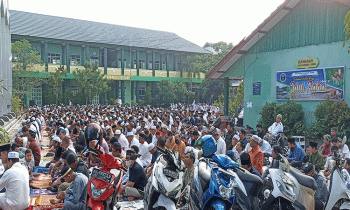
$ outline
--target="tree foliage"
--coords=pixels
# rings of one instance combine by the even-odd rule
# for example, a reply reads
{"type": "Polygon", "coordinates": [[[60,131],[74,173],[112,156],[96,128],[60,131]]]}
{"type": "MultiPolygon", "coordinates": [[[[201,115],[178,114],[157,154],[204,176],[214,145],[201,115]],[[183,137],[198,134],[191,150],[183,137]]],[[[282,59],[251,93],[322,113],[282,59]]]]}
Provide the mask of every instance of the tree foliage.
{"type": "Polygon", "coordinates": [[[59,93],[63,90],[62,89],[63,76],[67,76],[67,69],[63,68],[65,67],[61,65],[55,71],[55,72],[49,75],[48,84],[50,84],[52,88],[53,92],[56,97],[55,98],[56,101],[55,102],[57,105],[59,93]]]}
{"type": "Polygon", "coordinates": [[[157,93],[156,97],[158,101],[156,102],[159,104],[164,104],[168,105],[172,103],[181,103],[188,102],[188,101],[194,94],[195,93],[189,90],[188,91],[186,84],[182,82],[172,82],[168,80],[163,80],[157,84],[157,93]]]}
{"type": "Polygon", "coordinates": [[[152,92],[150,87],[148,86],[145,93],[145,99],[144,103],[147,105],[151,105],[152,103],[152,92]]]}
{"type": "Polygon", "coordinates": [[[28,40],[23,39],[23,40],[12,43],[11,52],[12,50],[13,60],[12,75],[12,79],[13,94],[18,95],[20,99],[23,99],[24,95],[28,94],[31,90],[32,87],[40,86],[43,82],[43,78],[33,77],[30,72],[26,71],[29,67],[34,68],[36,64],[42,65],[43,64],[41,60],[40,56],[37,52],[32,50],[32,47],[28,40]]]}
{"type": "Polygon", "coordinates": [[[260,113],[261,118],[260,118],[259,122],[262,126],[264,130],[268,130],[269,126],[271,126],[275,121],[277,114],[282,114],[282,123],[284,126],[284,134],[289,137],[292,136],[304,135],[304,129],[305,131],[304,122],[305,122],[303,108],[300,104],[293,102],[288,101],[287,103],[275,104],[277,103],[266,103],[262,109],[260,113]]]}
{"type": "MultiPolygon", "coordinates": [[[[244,100],[244,83],[242,82],[238,87],[238,88],[234,90],[234,94],[230,96],[229,101],[229,116],[233,116],[237,118],[238,118],[239,110],[241,110],[243,108],[244,100]]],[[[224,110],[224,97],[222,93],[214,103],[214,105],[218,107],[222,110],[224,110]]]]}
{"type": "Polygon", "coordinates": [[[87,62],[84,67],[84,69],[79,69],[74,72],[74,74],[76,78],[76,82],[78,90],[78,97],[82,97],[85,98],[85,102],[86,104],[90,103],[94,96],[98,95],[107,91],[111,88],[108,87],[106,78],[103,76],[102,72],[98,68],[98,66],[96,62],[92,64],[89,62],[87,62]]]}

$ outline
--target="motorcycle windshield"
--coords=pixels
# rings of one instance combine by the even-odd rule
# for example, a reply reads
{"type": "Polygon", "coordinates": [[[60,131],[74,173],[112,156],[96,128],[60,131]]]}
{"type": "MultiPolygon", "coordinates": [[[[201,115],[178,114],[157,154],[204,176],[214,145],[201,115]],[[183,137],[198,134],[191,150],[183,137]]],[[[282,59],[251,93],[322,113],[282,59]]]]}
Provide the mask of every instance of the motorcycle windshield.
{"type": "Polygon", "coordinates": [[[230,169],[228,168],[234,169],[238,168],[238,164],[233,161],[230,159],[224,156],[218,155],[214,155],[213,157],[212,155],[212,159],[218,164],[218,166],[224,169],[230,169]]]}

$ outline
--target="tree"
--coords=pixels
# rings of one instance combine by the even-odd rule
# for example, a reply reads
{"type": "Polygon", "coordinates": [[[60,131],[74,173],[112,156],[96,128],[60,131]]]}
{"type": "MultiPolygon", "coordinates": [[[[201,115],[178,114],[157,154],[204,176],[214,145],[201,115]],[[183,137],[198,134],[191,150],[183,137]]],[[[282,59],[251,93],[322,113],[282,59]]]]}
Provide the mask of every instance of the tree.
{"type": "Polygon", "coordinates": [[[64,68],[64,66],[60,65],[61,66],[57,68],[53,74],[50,74],[48,81],[48,85],[49,83],[52,87],[53,93],[56,97],[55,98],[55,102],[57,105],[58,96],[61,91],[62,91],[61,87],[62,89],[63,76],[67,76],[67,69],[64,68]]]}
{"type": "Polygon", "coordinates": [[[218,100],[219,96],[223,93],[224,87],[224,85],[223,80],[204,80],[200,85],[199,97],[199,101],[200,101],[211,104],[215,101],[218,100]]]}
{"type": "Polygon", "coordinates": [[[35,51],[31,50],[32,48],[31,44],[27,40],[23,39],[12,44],[11,50],[14,57],[14,61],[12,69],[12,74],[13,82],[12,80],[13,94],[18,95],[20,99],[23,99],[24,95],[28,94],[34,86],[40,86],[43,82],[43,78],[34,77],[29,71],[25,71],[30,67],[35,69],[36,64],[42,65],[42,60],[41,62],[40,55],[35,51]]]}
{"type": "Polygon", "coordinates": [[[151,105],[152,101],[152,95],[151,88],[148,86],[145,93],[145,104],[147,105],[151,105]]]}
{"type": "Polygon", "coordinates": [[[174,103],[177,99],[177,97],[175,93],[175,87],[174,83],[173,83],[168,80],[163,80],[157,84],[157,97],[160,103],[161,102],[167,104],[174,103]]]}
{"type": "Polygon", "coordinates": [[[102,73],[102,71],[98,69],[98,66],[96,62],[92,64],[89,62],[87,62],[84,67],[86,68],[82,69],[78,69],[78,70],[74,72],[79,93],[79,97],[84,97],[85,99],[85,103],[88,104],[95,96],[110,90],[108,89],[110,89],[107,84],[107,80],[106,79],[102,73]]]}

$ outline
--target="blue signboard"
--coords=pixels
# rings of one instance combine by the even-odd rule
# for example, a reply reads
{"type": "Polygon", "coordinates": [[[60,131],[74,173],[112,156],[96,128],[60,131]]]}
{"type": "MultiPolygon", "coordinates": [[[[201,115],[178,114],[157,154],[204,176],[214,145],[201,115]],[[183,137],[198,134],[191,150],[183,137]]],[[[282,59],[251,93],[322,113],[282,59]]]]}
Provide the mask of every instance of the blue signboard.
{"type": "Polygon", "coordinates": [[[331,68],[321,68],[305,70],[281,71],[277,72],[276,93],[276,100],[297,100],[299,101],[304,100],[328,100],[326,99],[337,101],[344,99],[344,73],[345,67],[335,67],[331,68]]]}

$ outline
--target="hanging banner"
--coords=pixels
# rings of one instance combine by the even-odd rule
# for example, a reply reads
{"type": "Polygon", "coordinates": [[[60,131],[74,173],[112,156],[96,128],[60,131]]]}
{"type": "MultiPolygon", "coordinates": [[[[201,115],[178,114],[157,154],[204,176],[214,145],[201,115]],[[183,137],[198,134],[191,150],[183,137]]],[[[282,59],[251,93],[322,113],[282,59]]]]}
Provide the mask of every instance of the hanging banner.
{"type": "Polygon", "coordinates": [[[276,93],[276,100],[293,100],[297,101],[322,100],[330,100],[339,101],[344,99],[344,73],[345,67],[335,67],[331,68],[321,68],[306,70],[282,71],[277,72],[276,93]]]}

